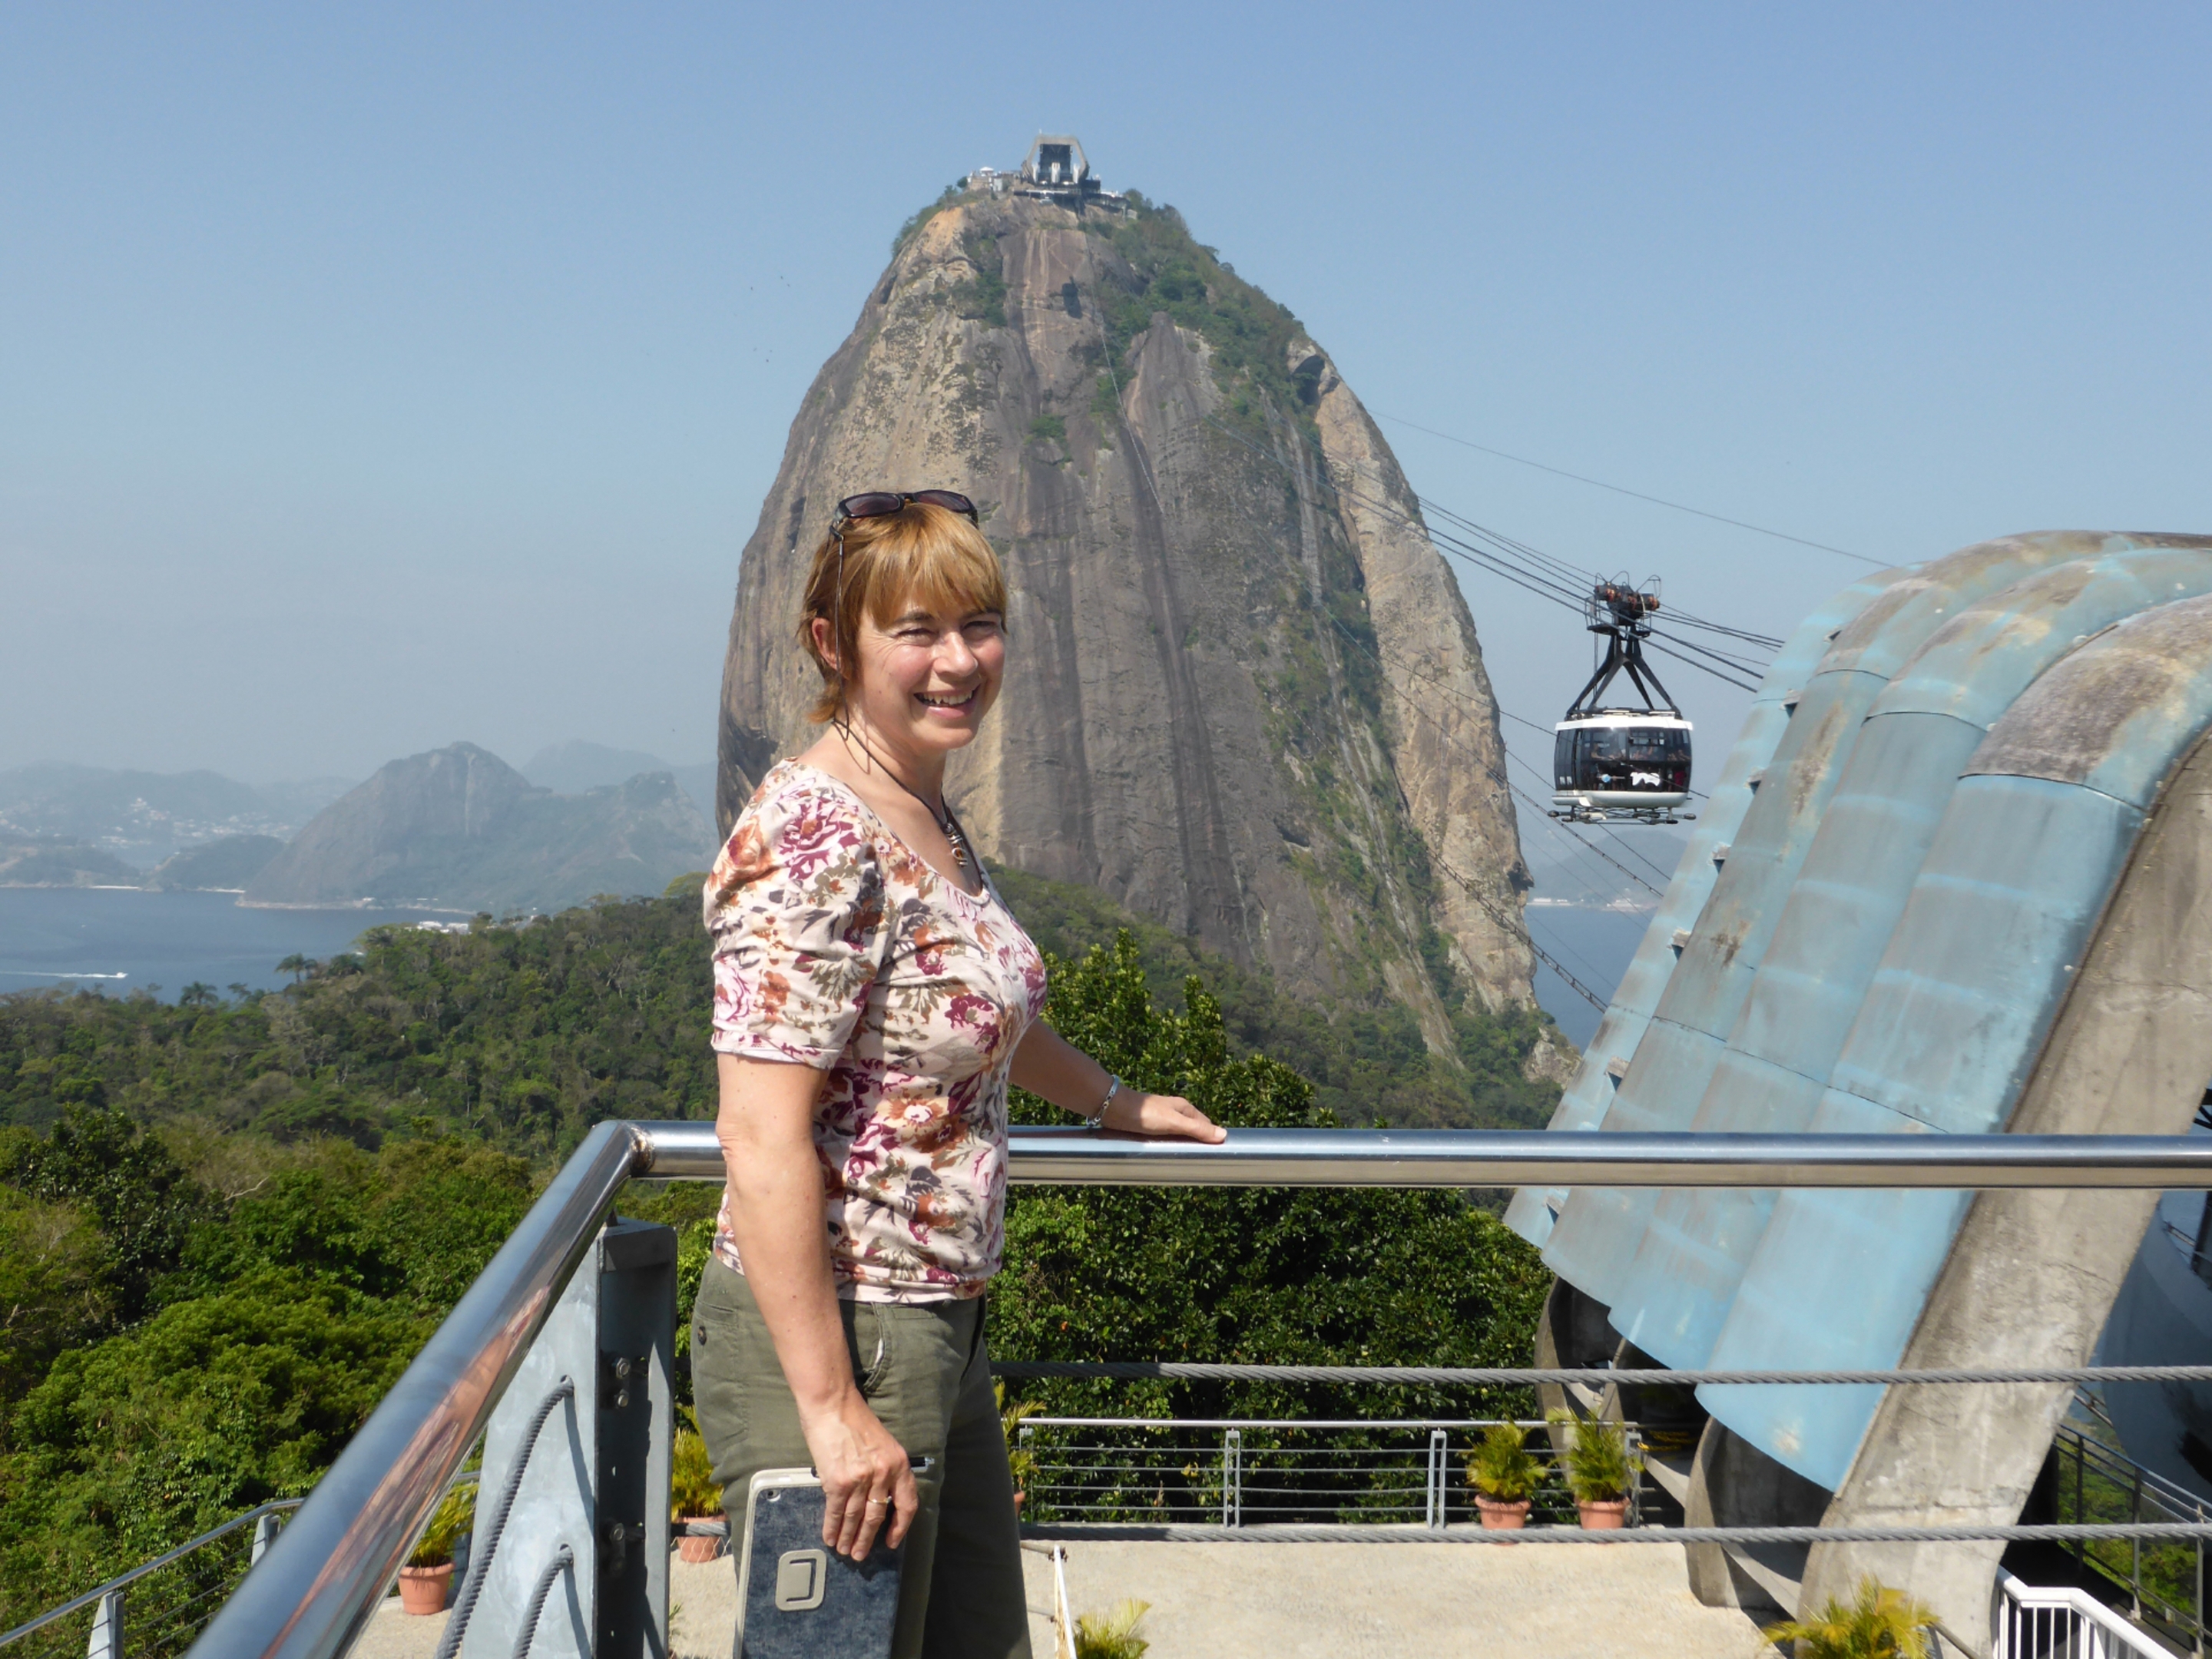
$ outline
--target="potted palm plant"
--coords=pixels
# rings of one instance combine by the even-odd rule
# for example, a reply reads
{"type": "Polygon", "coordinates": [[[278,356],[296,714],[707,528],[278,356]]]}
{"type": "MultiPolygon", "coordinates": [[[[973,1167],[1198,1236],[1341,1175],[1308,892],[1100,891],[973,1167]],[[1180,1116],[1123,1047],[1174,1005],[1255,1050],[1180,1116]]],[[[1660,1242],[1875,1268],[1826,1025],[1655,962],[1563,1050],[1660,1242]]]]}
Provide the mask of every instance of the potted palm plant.
{"type": "MultiPolygon", "coordinates": [[[[1632,1483],[1642,1467],[1642,1458],[1628,1447],[1624,1425],[1609,1419],[1591,1419],[1573,1423],[1565,1462],[1567,1483],[1577,1501],[1582,1527],[1587,1529],[1613,1529],[1624,1527],[1632,1483]]],[[[1553,1421],[1565,1418],[1565,1413],[1553,1413],[1553,1421]]]]}
{"type": "Polygon", "coordinates": [[[1525,1526],[1538,1468],[1526,1448],[1524,1431],[1516,1424],[1502,1422],[1491,1425],[1481,1440],[1466,1456],[1468,1480],[1476,1491],[1476,1503],[1482,1527],[1487,1529],[1520,1529],[1525,1526]]]}
{"type": "Polygon", "coordinates": [[[1014,1500],[1018,1514],[1025,1502],[1027,1484],[1035,1475],[1037,1465],[1035,1453],[1024,1445],[1019,1437],[1020,1424],[1027,1418],[1040,1413],[1043,1408],[1037,1401],[1019,1401],[1008,1405],[1005,1382],[1000,1380],[994,1384],[995,1400],[1000,1413],[1002,1431],[1008,1449],[1009,1471],[1015,1489],[1014,1500]]]}
{"type": "Polygon", "coordinates": [[[1797,1659],[1929,1659],[1932,1652],[1928,1633],[1937,1620],[1932,1609],[1868,1576],[1861,1579],[1852,1602],[1848,1607],[1832,1596],[1812,1620],[1780,1623],[1762,1632],[1766,1640],[1778,1647],[1794,1644],[1797,1659]]]}
{"type": "Polygon", "coordinates": [[[723,1516],[723,1489],[714,1482],[711,1456],[696,1425],[678,1430],[672,1444],[670,1484],[672,1520],[686,1528],[678,1538],[680,1559],[694,1564],[713,1561],[722,1553],[727,1544],[727,1534],[690,1529],[695,1526],[703,1528],[723,1516]]]}
{"type": "Polygon", "coordinates": [[[444,1611],[450,1598],[454,1571],[454,1544],[472,1522],[475,1488],[472,1483],[449,1491],[440,1503],[398,1576],[403,1613],[425,1616],[444,1611]]]}

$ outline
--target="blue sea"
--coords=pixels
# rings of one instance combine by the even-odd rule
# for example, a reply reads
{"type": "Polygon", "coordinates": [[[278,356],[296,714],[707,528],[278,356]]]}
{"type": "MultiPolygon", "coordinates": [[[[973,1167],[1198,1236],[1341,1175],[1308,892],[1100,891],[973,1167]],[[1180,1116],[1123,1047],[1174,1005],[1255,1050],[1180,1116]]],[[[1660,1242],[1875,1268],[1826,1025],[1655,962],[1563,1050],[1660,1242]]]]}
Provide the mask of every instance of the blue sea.
{"type": "Polygon", "coordinates": [[[0,889],[0,993],[65,984],[118,995],[145,990],[172,1002],[185,985],[200,981],[224,992],[235,982],[259,990],[275,989],[289,980],[275,964],[295,954],[321,960],[346,951],[366,928],[398,922],[465,921],[449,912],[349,908],[276,909],[243,907],[230,894],[110,889],[0,889]]]}
{"type": "MultiPolygon", "coordinates": [[[[1642,941],[1651,918],[1650,912],[1628,912],[1592,907],[1532,904],[1524,912],[1531,939],[1598,997],[1608,1001],[1642,941]]],[[[1595,1030],[1601,1013],[1540,961],[1534,987],[1539,1004],[1552,1015],[1565,1036],[1579,1047],[1586,1046],[1595,1030]]]]}

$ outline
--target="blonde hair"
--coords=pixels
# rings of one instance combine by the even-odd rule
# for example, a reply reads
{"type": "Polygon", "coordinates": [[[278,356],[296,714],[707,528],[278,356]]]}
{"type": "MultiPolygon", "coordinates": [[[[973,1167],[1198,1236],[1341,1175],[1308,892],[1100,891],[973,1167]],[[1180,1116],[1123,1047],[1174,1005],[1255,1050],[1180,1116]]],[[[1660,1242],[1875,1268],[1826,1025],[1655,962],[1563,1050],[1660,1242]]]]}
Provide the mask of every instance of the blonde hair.
{"type": "Polygon", "coordinates": [[[884,627],[913,602],[939,611],[997,611],[1003,617],[1006,605],[1005,580],[997,556],[981,533],[964,515],[932,503],[909,502],[896,513],[852,520],[838,534],[825,535],[814,555],[799,623],[799,640],[823,678],[823,686],[808,716],[817,724],[838,719],[844,712],[852,682],[839,665],[855,663],[862,617],[884,627]],[[817,618],[830,621],[835,657],[825,655],[815,639],[813,623],[817,618]]]}

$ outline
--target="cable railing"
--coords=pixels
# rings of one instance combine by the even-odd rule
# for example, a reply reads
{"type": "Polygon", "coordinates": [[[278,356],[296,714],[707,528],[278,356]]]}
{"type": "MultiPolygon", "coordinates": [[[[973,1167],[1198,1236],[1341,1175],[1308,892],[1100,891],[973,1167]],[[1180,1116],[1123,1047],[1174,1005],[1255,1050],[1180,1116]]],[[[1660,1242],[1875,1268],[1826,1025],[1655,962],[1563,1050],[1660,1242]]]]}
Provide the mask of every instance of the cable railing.
{"type": "Polygon", "coordinates": [[[0,1648],[11,1650],[9,1659],[45,1659],[88,1655],[94,1659],[123,1659],[123,1655],[161,1659],[185,1651],[224,1597],[228,1596],[273,1543],[286,1515],[301,1506],[304,1498],[286,1498],[262,1504],[0,1635],[0,1648]]]}
{"type": "MultiPolygon", "coordinates": [[[[1545,1422],[1529,1419],[1140,1419],[1097,1417],[1033,1417],[1020,1423],[1014,1444],[1025,1528],[1034,1536],[1068,1539],[1097,1525],[1208,1525],[1269,1528],[1321,1524],[1434,1528],[1480,1522],[1467,1460],[1487,1430],[1501,1420],[1516,1423],[1534,1467],[1527,1522],[1534,1527],[1576,1525],[1578,1510],[1545,1422]]],[[[1639,1525],[1649,1481],[1639,1475],[1627,1492],[1626,1525],[1639,1525]]],[[[1622,1428],[1632,1468],[1642,1464],[1643,1444],[1638,1425],[1622,1428]]]]}
{"type": "MultiPolygon", "coordinates": [[[[331,1659],[355,1641],[459,1465],[486,1428],[587,1255],[609,1249],[600,1231],[623,1184],[635,1177],[720,1180],[723,1161],[710,1122],[603,1122],[590,1133],[191,1649],[196,1659],[331,1659]]],[[[1235,1130],[1219,1145],[1146,1140],[1086,1130],[1021,1129],[1011,1137],[1010,1178],[1038,1183],[1190,1186],[1492,1188],[1503,1186],[2212,1189],[2212,1137],[1991,1135],[1861,1136],[1372,1130],[1235,1130]]],[[[580,1423],[617,1396],[615,1379],[590,1372],[567,1409],[580,1423]]],[[[2087,1528],[2094,1537],[2202,1537],[2212,1528],[2116,1522],[2087,1528]]],[[[1948,1538],[1960,1528],[1855,1528],[1837,1537],[1948,1538]]],[[[1607,1534],[1541,1528],[1565,1539],[1642,1538],[1649,1527],[1607,1534]]],[[[1971,1537],[2047,1529],[1963,1529],[1971,1537]]],[[[617,1525],[614,1539],[586,1548],[628,1549],[617,1525]]],[[[542,1562],[509,1566],[535,1577],[542,1562]]],[[[1768,1528],[1796,1538],[1814,1528],[1768,1528]]]]}

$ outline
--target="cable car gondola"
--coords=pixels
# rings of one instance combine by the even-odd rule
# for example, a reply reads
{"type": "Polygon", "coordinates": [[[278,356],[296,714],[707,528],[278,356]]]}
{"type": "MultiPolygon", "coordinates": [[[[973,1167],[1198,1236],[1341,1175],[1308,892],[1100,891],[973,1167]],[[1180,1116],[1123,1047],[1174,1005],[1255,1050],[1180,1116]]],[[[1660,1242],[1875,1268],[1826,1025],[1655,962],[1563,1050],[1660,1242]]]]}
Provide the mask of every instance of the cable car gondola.
{"type": "Polygon", "coordinates": [[[1660,610],[1659,582],[1652,577],[1641,590],[1621,580],[1597,583],[1585,605],[1586,627],[1607,639],[1603,659],[1555,730],[1553,817],[1582,823],[1622,819],[1650,823],[1679,823],[1675,810],[1688,799],[1692,763],[1692,729],[1643,655],[1642,641],[1651,631],[1650,617],[1660,610]],[[1614,680],[1624,673],[1643,701],[1638,708],[1603,702],[1614,680]]]}

